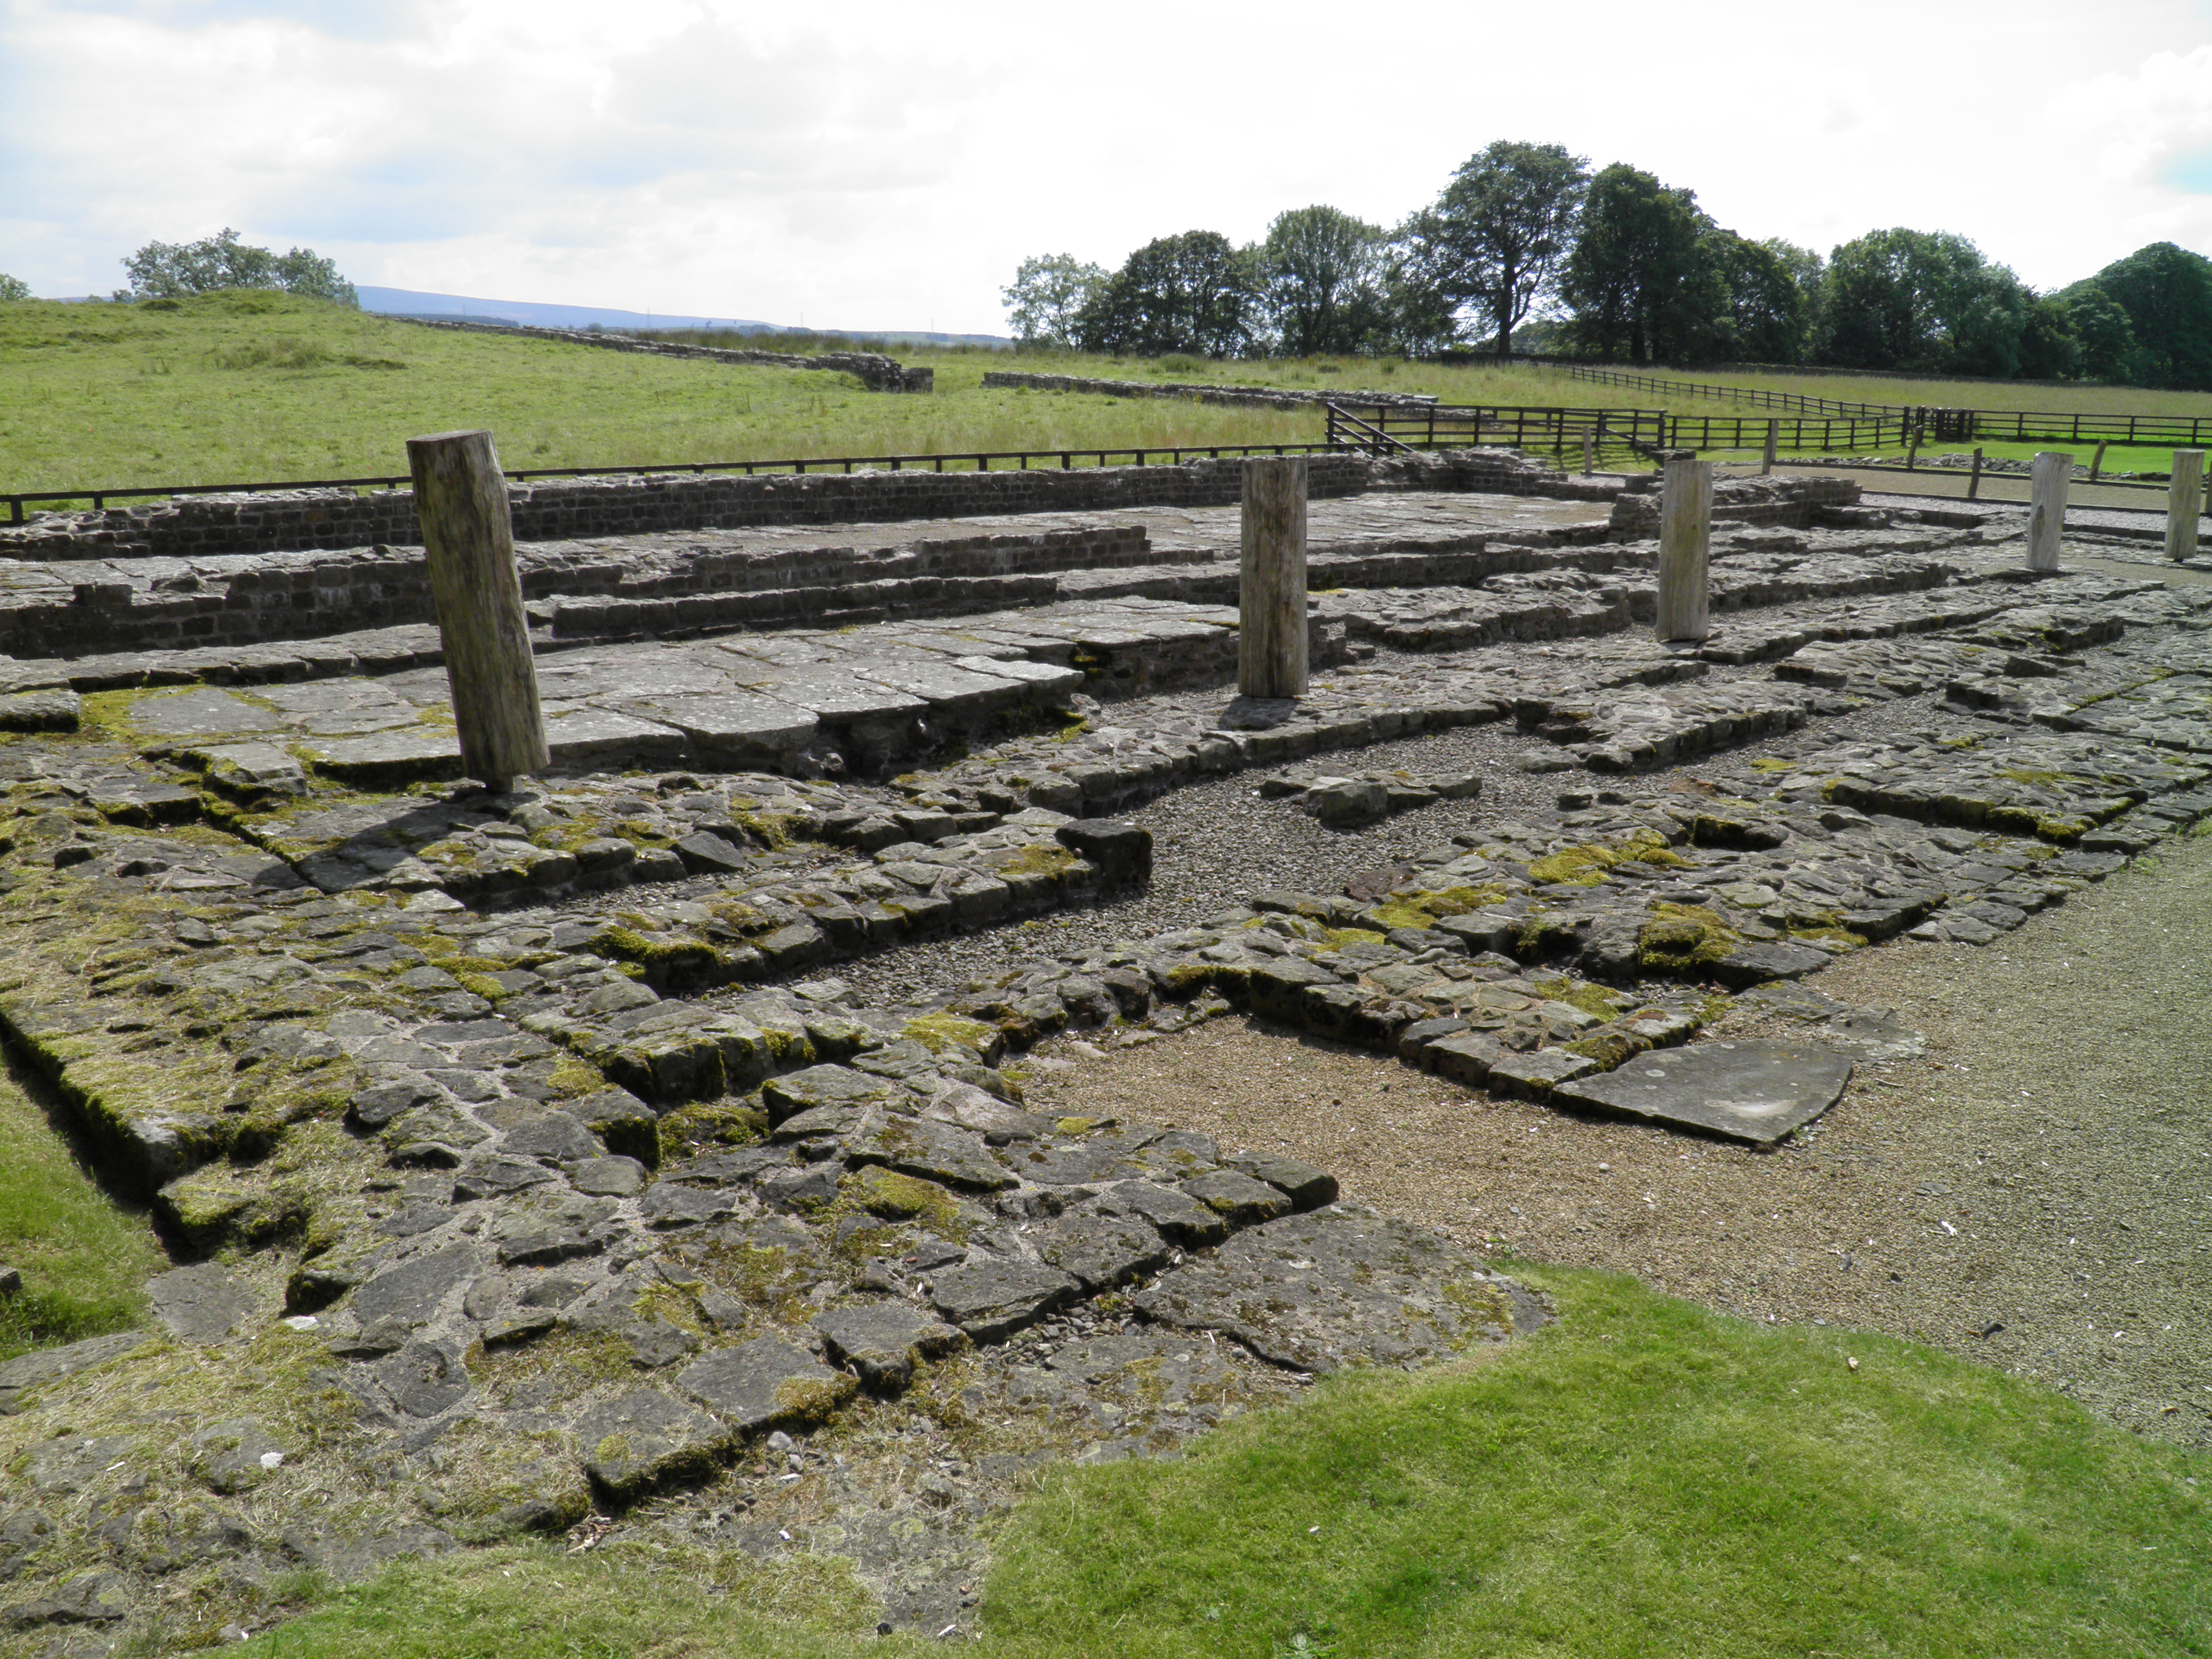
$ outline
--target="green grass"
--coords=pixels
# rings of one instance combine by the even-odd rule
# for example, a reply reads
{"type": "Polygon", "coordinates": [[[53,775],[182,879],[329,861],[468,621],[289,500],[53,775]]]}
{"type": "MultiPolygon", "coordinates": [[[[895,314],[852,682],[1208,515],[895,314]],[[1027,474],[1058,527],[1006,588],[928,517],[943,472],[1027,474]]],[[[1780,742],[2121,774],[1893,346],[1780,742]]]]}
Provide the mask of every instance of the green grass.
{"type": "Polygon", "coordinates": [[[0,1071],[0,1263],[21,1271],[25,1288],[14,1297],[0,1297],[0,1361],[36,1346],[68,1342],[131,1326],[144,1316],[143,1282],[170,1265],[143,1216],[118,1207],[95,1186],[24,1079],[10,1066],[0,1071]]]}
{"type": "MultiPolygon", "coordinates": [[[[1455,404],[1630,408],[1764,419],[1753,406],[1589,383],[1546,366],[1451,367],[1389,358],[1216,362],[1179,356],[1145,360],[969,349],[902,350],[902,360],[935,369],[935,395],[873,394],[844,374],[655,358],[550,340],[434,330],[271,292],[238,292],[132,305],[20,302],[0,307],[0,491],[404,474],[405,438],[428,431],[488,426],[509,468],[623,465],[881,454],[1318,441],[1323,425],[1317,414],[981,387],[994,368],[1110,379],[1427,392],[1455,404]]],[[[2212,397],[2094,387],[2032,387],[1853,377],[1699,375],[1696,379],[1871,401],[2212,414],[2212,397]]]]}
{"type": "MultiPolygon", "coordinates": [[[[1705,1312],[1614,1275],[1517,1268],[1560,1302],[1564,1323],[1484,1362],[1426,1374],[1338,1377],[1291,1408],[1254,1415],[1213,1434],[1185,1461],[1060,1469],[1002,1532],[982,1602],[985,1654],[1281,1659],[1289,1655],[1737,1656],[2183,1655],[2212,1652],[2207,1458],[2131,1437],[2036,1386],[1905,1343],[1823,1328],[1761,1327],[1705,1312]]],[[[798,1655],[849,1651],[859,1617],[825,1567],[794,1580],[811,1624],[775,1622],[758,1585],[716,1597],[701,1578],[729,1568],[649,1556],[581,1561],[545,1546],[410,1568],[326,1605],[241,1650],[267,1659],[378,1653],[398,1659],[552,1659],[552,1655],[798,1655]]]]}
{"type": "Polygon", "coordinates": [[[979,353],[943,353],[935,396],[872,394],[846,374],[656,358],[556,341],[435,330],[273,293],[234,291],[178,303],[88,306],[32,301],[0,307],[0,491],[405,474],[405,438],[460,427],[489,427],[509,469],[1115,445],[1304,441],[1320,438],[1319,418],[1302,413],[1206,409],[1194,404],[981,391],[981,378],[999,359],[979,353]]]}

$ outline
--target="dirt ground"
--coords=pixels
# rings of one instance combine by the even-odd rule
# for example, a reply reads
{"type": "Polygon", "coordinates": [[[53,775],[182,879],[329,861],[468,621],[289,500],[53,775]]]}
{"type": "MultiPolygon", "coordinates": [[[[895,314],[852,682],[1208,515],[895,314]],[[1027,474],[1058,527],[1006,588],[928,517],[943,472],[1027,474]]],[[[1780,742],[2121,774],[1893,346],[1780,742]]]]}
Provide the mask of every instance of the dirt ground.
{"type": "MultiPolygon", "coordinates": [[[[2139,1431],[2212,1446],[2212,836],[2181,840],[1985,948],[1900,942],[1844,957],[1813,981],[1820,993],[1863,1008],[1893,1008],[1928,1038],[1924,1056],[1857,1067],[1843,1099],[1810,1130],[1775,1152],[1474,1093],[1374,1054],[1300,1038],[1237,1017],[1127,1048],[1065,1038],[1039,1051],[1030,1097],[1046,1108],[1165,1121],[1218,1136],[1224,1145],[1284,1152],[1336,1174],[1351,1197],[1504,1255],[1622,1270],[1673,1293],[1758,1320],[1808,1321],[1904,1335],[2044,1381],[2139,1431]]],[[[1738,1036],[1767,1030],[1747,1020],[1727,1028],[1738,1036]]]]}

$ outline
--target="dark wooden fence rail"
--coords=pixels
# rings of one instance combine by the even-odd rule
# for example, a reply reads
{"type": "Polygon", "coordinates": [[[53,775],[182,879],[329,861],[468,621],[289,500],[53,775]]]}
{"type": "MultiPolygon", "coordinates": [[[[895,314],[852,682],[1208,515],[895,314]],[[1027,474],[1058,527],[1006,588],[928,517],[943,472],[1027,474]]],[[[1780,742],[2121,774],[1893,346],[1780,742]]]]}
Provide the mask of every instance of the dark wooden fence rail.
{"type": "Polygon", "coordinates": [[[1657,411],[1542,406],[1482,405],[1471,406],[1371,404],[1347,399],[1326,404],[1327,433],[1332,447],[1359,448],[1379,453],[1406,450],[1502,446],[1572,456],[1587,436],[1600,453],[1649,457],[1664,446],[1664,430],[1668,418],[1657,411]]]}
{"type": "MultiPolygon", "coordinates": [[[[750,476],[758,473],[853,472],[857,468],[921,469],[937,471],[1040,467],[1125,465],[1182,465],[1186,459],[1317,453],[1345,446],[1333,442],[1236,445],[1113,447],[1066,449],[828,458],[508,470],[502,476],[519,483],[538,478],[617,477],[738,472],[750,476]]],[[[411,485],[408,474],[380,477],[295,480],[220,484],[105,487],[16,492],[0,497],[9,505],[9,524],[24,523],[26,504],[88,501],[96,511],[112,500],[270,492],[319,489],[390,489],[411,485]]]]}
{"type": "Polygon", "coordinates": [[[1940,406],[1912,406],[1838,400],[1753,388],[1666,379],[1624,371],[1560,363],[1553,366],[1573,379],[1642,391],[1674,392],[1828,417],[1903,421],[1923,433],[1924,441],[1940,442],[2101,442],[2200,448],[2212,431],[2212,416],[2166,416],[2080,411],[2005,410],[1940,406]]]}

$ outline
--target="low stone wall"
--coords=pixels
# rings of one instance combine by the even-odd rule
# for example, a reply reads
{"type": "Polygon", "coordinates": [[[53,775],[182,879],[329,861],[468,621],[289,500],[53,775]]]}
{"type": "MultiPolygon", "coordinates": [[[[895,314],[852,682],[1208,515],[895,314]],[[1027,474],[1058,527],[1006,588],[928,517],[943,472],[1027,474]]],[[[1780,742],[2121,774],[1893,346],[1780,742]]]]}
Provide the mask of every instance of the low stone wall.
{"type": "MultiPolygon", "coordinates": [[[[837,547],[759,551],[651,552],[626,561],[596,552],[522,550],[520,561],[526,599],[560,598],[555,632],[566,639],[726,625],[793,625],[818,620],[844,623],[856,609],[922,615],[1039,602],[1056,596],[1054,572],[1141,565],[1154,556],[1141,526],[1102,526],[1033,534],[955,538],[876,550],[837,547]]],[[[40,567],[0,594],[0,654],[27,659],[297,641],[435,619],[421,548],[380,545],[335,553],[302,553],[208,561],[155,574],[149,584],[117,579],[112,566],[40,567]]]]}
{"type": "Polygon", "coordinates": [[[403,320],[433,328],[547,338],[603,349],[672,357],[703,359],[732,363],[852,374],[872,391],[926,392],[933,391],[933,369],[906,367],[883,354],[854,352],[801,356],[643,340],[630,336],[537,327],[410,318],[403,320]]]}
{"type": "Polygon", "coordinates": [[[1223,386],[1208,384],[1116,380],[994,370],[985,374],[981,383],[985,389],[1027,389],[1133,398],[1182,398],[1214,404],[1295,409],[1317,406],[1324,403],[1428,406],[1439,402],[1431,395],[1356,390],[1307,391],[1290,388],[1223,386]]]}
{"type": "MultiPolygon", "coordinates": [[[[508,492],[518,541],[764,526],[872,522],[1160,506],[1232,506],[1241,498],[1242,462],[1234,458],[1168,465],[939,472],[915,470],[795,474],[673,474],[569,479],[514,485],[508,492]]],[[[186,558],[416,543],[421,538],[410,490],[316,489],[174,498],[157,504],[38,516],[21,527],[0,528],[0,559],[66,560],[155,556],[186,558]]],[[[1317,498],[1357,495],[1375,486],[1572,495],[1589,493],[1549,465],[1500,448],[1374,459],[1353,451],[1317,453],[1310,458],[1310,495],[1317,498]]]]}
{"type": "MultiPolygon", "coordinates": [[[[1850,479],[1814,477],[1730,478],[1716,481],[1712,521],[1803,529],[1813,527],[1825,511],[1857,506],[1861,495],[1860,484],[1850,479]]],[[[1659,534],[1662,496],[1656,489],[1615,495],[1609,523],[1611,534],[1621,540],[1646,539],[1659,534]]]]}

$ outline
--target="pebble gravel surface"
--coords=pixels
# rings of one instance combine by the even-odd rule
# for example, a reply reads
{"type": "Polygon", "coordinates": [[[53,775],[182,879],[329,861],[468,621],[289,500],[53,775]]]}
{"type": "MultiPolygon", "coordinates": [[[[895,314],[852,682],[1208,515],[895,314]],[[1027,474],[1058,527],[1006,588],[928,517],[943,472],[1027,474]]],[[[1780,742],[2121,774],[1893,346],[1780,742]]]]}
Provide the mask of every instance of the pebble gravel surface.
{"type": "MultiPolygon", "coordinates": [[[[1753,1320],[1825,1322],[1907,1337],[2045,1382],[2134,1430],[2188,1444],[2212,1445],[2212,836],[2180,840],[1987,948],[1902,941],[1844,957],[1812,982],[1824,994],[1865,1008],[1892,1008],[1927,1037],[1923,1055],[1859,1066],[1842,1101],[1809,1131],[1771,1152],[1482,1095],[1359,1051],[1268,1031],[1234,1017],[1127,1049],[1062,1039],[1039,1052],[1032,1101],[1173,1121],[1234,1144],[1289,1154],[1340,1174],[1346,1195],[1504,1255],[1628,1272],[1668,1291],[1753,1320]]],[[[1778,1035],[1776,1018],[1736,1013],[1716,1036],[1778,1035]]]]}

